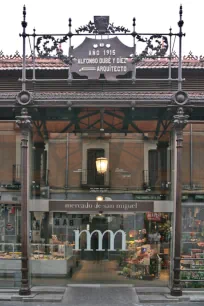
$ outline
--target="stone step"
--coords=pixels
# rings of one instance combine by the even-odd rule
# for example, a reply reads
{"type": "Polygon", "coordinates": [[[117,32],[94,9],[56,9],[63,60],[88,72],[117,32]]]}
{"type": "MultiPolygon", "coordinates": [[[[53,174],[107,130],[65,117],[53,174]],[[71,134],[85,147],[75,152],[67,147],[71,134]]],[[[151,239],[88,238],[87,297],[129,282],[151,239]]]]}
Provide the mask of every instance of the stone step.
{"type": "Polygon", "coordinates": [[[183,290],[183,295],[195,296],[199,295],[203,295],[204,293],[204,291],[200,291],[200,288],[199,290],[189,291],[190,290],[186,291],[188,290],[183,290]]]}
{"type": "Polygon", "coordinates": [[[158,294],[168,294],[170,293],[170,289],[166,287],[135,287],[135,289],[137,293],[138,294],[147,295],[145,294],[149,295],[154,294],[154,295],[156,294],[160,295],[158,294]]]}
{"type": "Polygon", "coordinates": [[[33,300],[33,299],[36,295],[37,294],[32,294],[29,296],[11,295],[10,298],[11,301],[23,301],[25,297],[28,298],[28,297],[33,300]]]}
{"type": "Polygon", "coordinates": [[[62,293],[63,295],[64,291],[65,293],[66,287],[49,287],[43,286],[45,287],[36,286],[31,288],[32,293],[44,293],[48,294],[51,293],[49,294],[58,293],[62,293]]]}
{"type": "Polygon", "coordinates": [[[147,303],[149,304],[151,300],[151,303],[168,303],[179,302],[179,299],[177,298],[168,298],[163,295],[159,295],[159,294],[157,295],[140,295],[138,296],[140,304],[141,303],[147,303]]]}
{"type": "Polygon", "coordinates": [[[11,294],[0,294],[0,301],[11,301],[11,294]]]}
{"type": "Polygon", "coordinates": [[[184,302],[189,301],[190,296],[186,295],[178,296],[180,297],[175,297],[169,294],[165,294],[164,296],[168,299],[176,298],[179,299],[180,302],[184,302]]]}
{"type": "MultiPolygon", "coordinates": [[[[10,300],[13,301],[17,301],[34,302],[61,302],[63,297],[62,294],[46,294],[42,293],[44,294],[32,294],[29,296],[24,296],[14,295],[10,297],[10,300]]],[[[1,296],[0,299],[1,301],[1,296]]]]}
{"type": "Polygon", "coordinates": [[[22,300],[25,302],[51,302],[55,303],[63,301],[62,300],[63,296],[59,294],[55,295],[57,294],[37,294],[35,297],[31,298],[32,297],[27,297],[26,299],[26,297],[22,300]]]}
{"type": "Polygon", "coordinates": [[[14,289],[10,288],[12,289],[7,288],[3,289],[1,287],[0,291],[0,294],[9,293],[9,294],[14,293],[15,293],[15,294],[19,292],[19,289],[14,289]]]}

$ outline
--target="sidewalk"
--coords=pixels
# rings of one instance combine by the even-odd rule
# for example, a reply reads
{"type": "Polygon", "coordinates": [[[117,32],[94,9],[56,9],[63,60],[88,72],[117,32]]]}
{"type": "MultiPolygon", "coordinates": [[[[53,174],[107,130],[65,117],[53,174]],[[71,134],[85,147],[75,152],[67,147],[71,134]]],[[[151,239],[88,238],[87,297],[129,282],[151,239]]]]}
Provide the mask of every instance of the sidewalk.
{"type": "Polygon", "coordinates": [[[183,291],[183,295],[180,297],[173,297],[170,293],[170,289],[165,287],[135,287],[136,293],[138,297],[140,303],[146,304],[147,303],[165,303],[192,302],[204,302],[204,290],[202,291],[183,291]]]}
{"type": "Polygon", "coordinates": [[[34,302],[61,302],[63,298],[66,288],[67,287],[32,287],[31,290],[31,295],[29,296],[21,296],[18,294],[19,290],[17,289],[0,289],[0,301],[13,301],[34,302]]]}
{"type": "Polygon", "coordinates": [[[154,304],[160,304],[165,303],[165,305],[176,304],[179,302],[187,303],[194,302],[204,302],[204,291],[184,291],[182,297],[171,297],[169,288],[161,287],[136,287],[124,285],[111,285],[98,284],[94,285],[84,284],[75,284],[64,287],[32,287],[31,290],[32,294],[29,296],[19,296],[18,289],[0,289],[0,301],[23,302],[43,302],[62,303],[68,305],[92,305],[91,302],[95,301],[98,305],[106,300],[111,305],[129,305],[154,304]],[[90,304],[87,304],[89,300],[90,304]]]}

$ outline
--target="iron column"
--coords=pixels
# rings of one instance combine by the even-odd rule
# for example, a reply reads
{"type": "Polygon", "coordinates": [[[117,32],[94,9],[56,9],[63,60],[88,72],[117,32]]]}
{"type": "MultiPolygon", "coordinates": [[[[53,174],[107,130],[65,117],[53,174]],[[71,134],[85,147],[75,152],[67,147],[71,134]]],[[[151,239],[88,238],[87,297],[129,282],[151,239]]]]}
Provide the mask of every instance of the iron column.
{"type": "Polygon", "coordinates": [[[28,188],[27,180],[28,172],[27,159],[28,141],[29,131],[31,127],[31,117],[29,116],[26,108],[22,108],[20,116],[16,116],[16,124],[20,127],[21,133],[21,238],[22,252],[22,256],[21,261],[22,259],[21,270],[22,272],[21,287],[18,294],[26,296],[31,294],[29,283],[29,260],[28,255],[29,257],[28,250],[28,197],[27,186],[28,188]]]}
{"type": "Polygon", "coordinates": [[[174,251],[174,271],[173,284],[171,290],[171,296],[182,296],[182,289],[180,281],[180,266],[181,244],[181,217],[182,213],[181,209],[182,193],[182,160],[183,138],[183,129],[188,121],[188,115],[185,115],[183,107],[177,108],[177,113],[173,117],[173,123],[176,134],[176,140],[177,144],[176,146],[177,154],[176,152],[177,160],[176,185],[176,212],[175,210],[176,217],[175,228],[174,251]]]}

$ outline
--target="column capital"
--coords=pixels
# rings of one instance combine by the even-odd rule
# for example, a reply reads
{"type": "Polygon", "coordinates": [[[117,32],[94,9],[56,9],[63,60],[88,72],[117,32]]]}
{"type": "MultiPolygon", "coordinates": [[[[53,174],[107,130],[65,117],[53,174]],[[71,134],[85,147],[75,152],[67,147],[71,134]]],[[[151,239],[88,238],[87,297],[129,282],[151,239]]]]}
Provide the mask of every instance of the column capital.
{"type": "Polygon", "coordinates": [[[28,111],[27,108],[22,108],[21,110],[21,114],[20,116],[16,116],[16,123],[20,128],[22,130],[27,131],[31,129],[32,127],[32,125],[31,116],[28,115],[28,111]]]}
{"type": "Polygon", "coordinates": [[[173,117],[173,126],[176,131],[183,130],[186,125],[188,122],[189,115],[187,113],[186,115],[183,107],[178,107],[176,113],[173,117]]]}

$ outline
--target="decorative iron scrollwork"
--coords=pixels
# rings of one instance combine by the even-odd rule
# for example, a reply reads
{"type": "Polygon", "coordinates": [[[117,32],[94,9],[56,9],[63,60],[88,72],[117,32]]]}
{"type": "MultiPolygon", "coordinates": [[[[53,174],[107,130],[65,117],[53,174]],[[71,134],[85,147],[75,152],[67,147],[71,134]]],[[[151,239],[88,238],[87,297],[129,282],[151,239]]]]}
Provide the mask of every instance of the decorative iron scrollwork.
{"type": "MultiPolygon", "coordinates": [[[[91,21],[86,25],[84,26],[80,26],[77,30],[76,28],[76,33],[78,34],[83,33],[87,33],[91,34],[92,33],[98,35],[96,34],[101,34],[99,30],[96,27],[95,23],[91,21]]],[[[124,33],[126,34],[127,33],[131,31],[123,26],[115,26],[114,23],[109,23],[106,30],[104,34],[109,34],[124,33]]]]}
{"type": "Polygon", "coordinates": [[[53,51],[58,49],[59,45],[67,41],[69,37],[69,34],[66,34],[63,38],[59,39],[56,39],[54,36],[50,35],[46,35],[38,37],[37,42],[35,47],[37,51],[39,56],[42,57],[46,57],[51,56],[51,55],[53,51]],[[49,45],[49,44],[51,44],[50,48],[49,45]]]}
{"type": "Polygon", "coordinates": [[[73,64],[74,57],[72,55],[68,56],[67,56],[63,54],[63,50],[61,49],[57,49],[56,56],[57,54],[57,58],[64,62],[66,64],[70,66],[73,64]]]}
{"type": "Polygon", "coordinates": [[[138,55],[132,55],[131,59],[133,64],[137,64],[140,61],[146,58],[150,58],[155,59],[161,57],[163,57],[166,53],[168,49],[168,40],[166,36],[160,35],[151,35],[149,39],[145,38],[143,38],[139,35],[136,32],[136,39],[141,42],[145,42],[146,44],[146,46],[144,50],[138,55]],[[153,44],[157,43],[156,44],[156,45],[153,44]]]}

